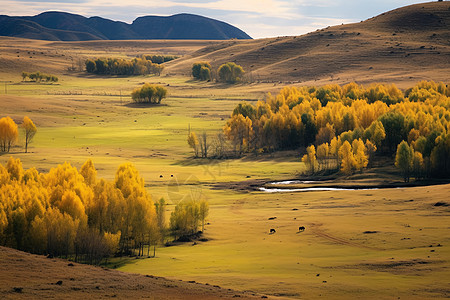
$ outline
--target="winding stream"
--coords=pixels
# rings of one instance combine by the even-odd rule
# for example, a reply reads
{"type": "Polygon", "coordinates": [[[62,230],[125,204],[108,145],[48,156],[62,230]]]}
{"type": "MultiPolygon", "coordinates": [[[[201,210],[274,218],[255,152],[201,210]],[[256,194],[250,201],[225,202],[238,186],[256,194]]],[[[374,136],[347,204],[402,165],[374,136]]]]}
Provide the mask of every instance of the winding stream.
{"type": "MultiPolygon", "coordinates": [[[[292,188],[283,188],[259,187],[258,190],[269,193],[292,192],[299,192],[320,191],[343,191],[366,190],[376,190],[380,188],[363,188],[365,187],[357,188],[335,187],[328,187],[314,187],[292,188]]],[[[310,181],[292,180],[287,181],[271,182],[270,181],[269,185],[280,186],[284,186],[294,184],[307,184],[322,183],[319,181],[310,181]]]]}

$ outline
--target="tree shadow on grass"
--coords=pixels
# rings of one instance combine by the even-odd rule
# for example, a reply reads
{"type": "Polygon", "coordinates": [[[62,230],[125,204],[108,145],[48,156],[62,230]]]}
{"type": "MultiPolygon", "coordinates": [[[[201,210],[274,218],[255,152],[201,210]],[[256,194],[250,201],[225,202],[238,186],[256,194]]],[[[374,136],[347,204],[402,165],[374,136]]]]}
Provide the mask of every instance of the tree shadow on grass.
{"type": "Polygon", "coordinates": [[[160,104],[154,103],[140,103],[131,102],[124,104],[124,106],[132,108],[142,108],[159,107],[165,107],[169,106],[168,104],[164,104],[158,103],[160,104]]]}

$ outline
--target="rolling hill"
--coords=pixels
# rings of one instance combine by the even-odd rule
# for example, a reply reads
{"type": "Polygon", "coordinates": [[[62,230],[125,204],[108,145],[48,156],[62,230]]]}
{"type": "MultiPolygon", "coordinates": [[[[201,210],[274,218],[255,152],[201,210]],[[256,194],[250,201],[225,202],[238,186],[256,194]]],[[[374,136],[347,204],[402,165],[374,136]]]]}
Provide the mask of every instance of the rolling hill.
{"type": "Polygon", "coordinates": [[[243,66],[247,73],[247,79],[252,82],[276,82],[280,81],[295,83],[344,83],[355,81],[363,83],[377,81],[405,81],[414,82],[425,79],[449,81],[450,57],[450,2],[432,2],[399,8],[362,22],[325,28],[300,36],[283,37],[245,41],[226,41],[203,48],[182,59],[167,63],[167,72],[187,74],[194,61],[209,61],[215,69],[224,62],[232,61],[243,66]]]}
{"type": "Polygon", "coordinates": [[[121,299],[130,298],[165,299],[230,299],[234,298],[245,299],[261,299],[262,296],[247,292],[240,292],[222,288],[218,286],[205,285],[194,282],[187,282],[171,280],[161,277],[125,273],[114,270],[69,262],[62,259],[47,258],[43,256],[35,255],[4,247],[0,247],[0,299],[36,299],[40,298],[69,299],[78,299],[85,298],[92,299],[115,298],[121,299]]]}
{"type": "Polygon", "coordinates": [[[187,14],[179,14],[167,17],[151,16],[139,17],[131,24],[98,17],[86,17],[79,15],[62,12],[45,12],[38,15],[29,17],[20,17],[0,16],[0,35],[5,36],[58,41],[114,40],[162,39],[182,39],[215,40],[238,39],[252,39],[245,32],[227,23],[197,15],[187,14]]]}

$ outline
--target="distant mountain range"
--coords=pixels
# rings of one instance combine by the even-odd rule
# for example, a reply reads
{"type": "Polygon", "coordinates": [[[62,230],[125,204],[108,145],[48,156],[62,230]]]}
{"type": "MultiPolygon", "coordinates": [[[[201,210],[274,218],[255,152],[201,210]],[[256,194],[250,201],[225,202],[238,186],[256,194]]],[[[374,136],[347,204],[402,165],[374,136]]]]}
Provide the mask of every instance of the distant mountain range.
{"type": "Polygon", "coordinates": [[[7,36],[45,40],[66,41],[111,40],[154,39],[184,39],[207,40],[250,39],[252,38],[241,30],[224,22],[192,14],[179,14],[167,17],[153,16],[146,16],[135,19],[132,24],[98,17],[86,17],[79,15],[62,12],[45,12],[35,16],[12,17],[0,14],[0,36],[7,36]]]}

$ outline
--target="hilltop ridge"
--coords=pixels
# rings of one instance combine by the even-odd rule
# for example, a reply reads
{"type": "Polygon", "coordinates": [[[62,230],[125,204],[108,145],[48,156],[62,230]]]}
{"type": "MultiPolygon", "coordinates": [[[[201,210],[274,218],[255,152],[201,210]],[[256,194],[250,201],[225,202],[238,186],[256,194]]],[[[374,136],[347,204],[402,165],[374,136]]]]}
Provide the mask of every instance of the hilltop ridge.
{"type": "Polygon", "coordinates": [[[215,40],[238,39],[252,39],[249,35],[234,26],[221,21],[193,14],[179,14],[167,17],[155,16],[146,16],[135,19],[132,24],[111,20],[97,16],[88,18],[80,15],[63,12],[50,11],[33,16],[13,17],[4,15],[0,16],[0,35],[5,36],[45,40],[62,41],[111,40],[167,39],[182,39],[215,40]]]}
{"type": "Polygon", "coordinates": [[[231,61],[243,66],[247,73],[248,81],[287,81],[307,83],[324,82],[347,83],[353,81],[361,82],[386,81],[401,77],[413,82],[425,79],[441,80],[448,81],[450,65],[450,2],[430,2],[400,8],[358,23],[339,25],[322,29],[300,36],[292,36],[244,41],[226,41],[207,46],[179,60],[167,63],[167,72],[176,74],[186,73],[195,61],[209,61],[214,68],[227,61],[231,61]]]}

